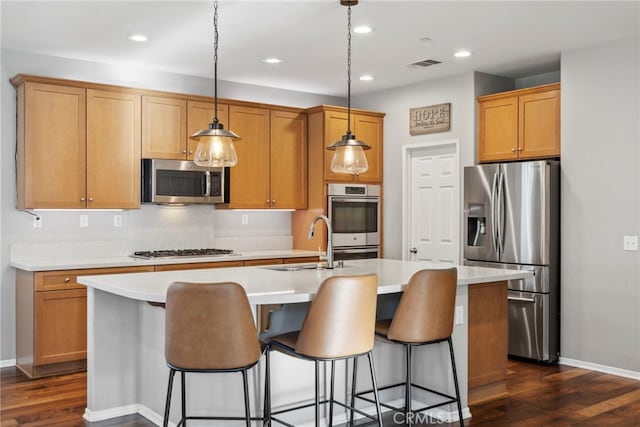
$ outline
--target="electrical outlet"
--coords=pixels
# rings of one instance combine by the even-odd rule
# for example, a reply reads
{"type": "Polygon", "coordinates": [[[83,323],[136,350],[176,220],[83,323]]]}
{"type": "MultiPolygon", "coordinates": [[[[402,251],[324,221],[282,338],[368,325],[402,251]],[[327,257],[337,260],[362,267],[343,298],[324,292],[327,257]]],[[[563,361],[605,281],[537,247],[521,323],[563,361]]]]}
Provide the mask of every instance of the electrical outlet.
{"type": "Polygon", "coordinates": [[[37,216],[33,217],[33,228],[42,228],[42,219],[40,216],[37,216]]]}
{"type": "Polygon", "coordinates": [[[87,228],[89,224],[88,223],[88,215],[86,215],[82,214],[84,215],[80,215],[80,219],[79,224],[80,228],[87,228]]]}
{"type": "Polygon", "coordinates": [[[248,219],[248,214],[243,214],[241,217],[242,226],[243,225],[248,225],[249,220],[248,219]]]}
{"type": "Polygon", "coordinates": [[[117,214],[113,216],[113,226],[116,228],[120,228],[122,225],[122,215],[118,214],[117,214]]]}
{"type": "Polygon", "coordinates": [[[455,309],[455,323],[456,325],[460,325],[464,323],[464,310],[463,306],[456,306],[455,309]]]}
{"type": "Polygon", "coordinates": [[[626,251],[638,251],[638,236],[636,235],[628,235],[623,237],[623,249],[626,251]]]}

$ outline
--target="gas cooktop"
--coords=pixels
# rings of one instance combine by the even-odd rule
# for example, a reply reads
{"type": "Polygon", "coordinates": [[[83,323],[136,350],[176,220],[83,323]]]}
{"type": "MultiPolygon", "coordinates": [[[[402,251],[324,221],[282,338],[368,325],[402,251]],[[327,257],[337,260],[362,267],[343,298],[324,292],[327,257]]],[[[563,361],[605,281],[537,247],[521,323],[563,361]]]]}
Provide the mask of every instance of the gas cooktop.
{"type": "Polygon", "coordinates": [[[194,257],[206,257],[228,255],[240,255],[229,249],[205,248],[203,249],[187,249],[165,250],[143,251],[135,251],[132,257],[145,259],[162,258],[171,258],[194,257]]]}

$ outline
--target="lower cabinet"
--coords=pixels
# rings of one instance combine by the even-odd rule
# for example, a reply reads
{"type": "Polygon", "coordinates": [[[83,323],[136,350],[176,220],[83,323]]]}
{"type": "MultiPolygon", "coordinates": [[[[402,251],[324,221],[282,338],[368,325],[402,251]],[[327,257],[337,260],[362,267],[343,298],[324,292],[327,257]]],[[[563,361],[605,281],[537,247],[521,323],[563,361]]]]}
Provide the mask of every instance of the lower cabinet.
{"type": "Polygon", "coordinates": [[[32,272],[16,269],[16,366],[28,376],[34,378],[86,369],[87,317],[87,292],[85,287],[77,283],[76,278],[81,275],[88,275],[145,272],[153,271],[153,266],[147,267],[130,267],[32,272]]]}

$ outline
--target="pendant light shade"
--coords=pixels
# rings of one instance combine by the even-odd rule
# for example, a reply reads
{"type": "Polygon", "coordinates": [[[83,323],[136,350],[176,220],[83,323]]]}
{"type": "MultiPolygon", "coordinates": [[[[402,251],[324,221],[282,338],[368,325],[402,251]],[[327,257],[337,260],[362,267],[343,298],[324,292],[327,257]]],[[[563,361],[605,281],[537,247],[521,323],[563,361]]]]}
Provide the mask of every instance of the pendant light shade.
{"type": "Polygon", "coordinates": [[[340,0],[341,5],[348,7],[348,20],[347,31],[348,37],[347,60],[347,80],[348,92],[347,100],[348,104],[347,109],[347,129],[346,134],[342,136],[341,140],[337,141],[326,149],[335,151],[331,165],[331,171],[335,173],[353,174],[358,175],[368,170],[368,164],[364,150],[369,150],[371,147],[364,142],[359,140],[351,133],[350,124],[351,115],[350,110],[351,63],[351,6],[358,5],[358,0],[340,0]]]}
{"type": "Polygon", "coordinates": [[[231,167],[236,165],[238,161],[233,141],[239,139],[238,135],[229,130],[225,130],[223,124],[219,122],[217,115],[218,109],[217,84],[218,34],[218,2],[214,0],[214,106],[214,117],[208,128],[199,131],[192,135],[192,138],[198,140],[198,144],[193,161],[196,165],[206,167],[231,167]]]}

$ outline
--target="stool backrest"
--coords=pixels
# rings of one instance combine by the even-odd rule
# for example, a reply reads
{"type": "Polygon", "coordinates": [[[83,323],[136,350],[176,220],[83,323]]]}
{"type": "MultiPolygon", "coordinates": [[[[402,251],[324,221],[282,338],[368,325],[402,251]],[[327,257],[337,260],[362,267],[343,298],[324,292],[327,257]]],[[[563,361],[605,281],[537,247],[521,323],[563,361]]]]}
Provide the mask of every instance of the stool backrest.
{"type": "Polygon", "coordinates": [[[309,308],[298,337],[295,350],[299,353],[316,358],[338,358],[367,353],[373,348],[374,339],[378,278],[376,274],[351,276],[335,276],[325,279],[321,285],[309,308]]]}
{"type": "Polygon", "coordinates": [[[402,295],[387,334],[388,339],[404,342],[420,343],[443,339],[451,336],[453,329],[456,291],[457,287],[457,269],[452,267],[447,269],[426,269],[414,273],[402,295]]]}
{"type": "Polygon", "coordinates": [[[168,364],[176,368],[189,369],[218,370],[235,369],[252,365],[261,357],[261,351],[256,329],[247,296],[242,286],[236,283],[195,283],[175,282],[169,286],[166,298],[165,331],[165,356],[168,364]]]}

